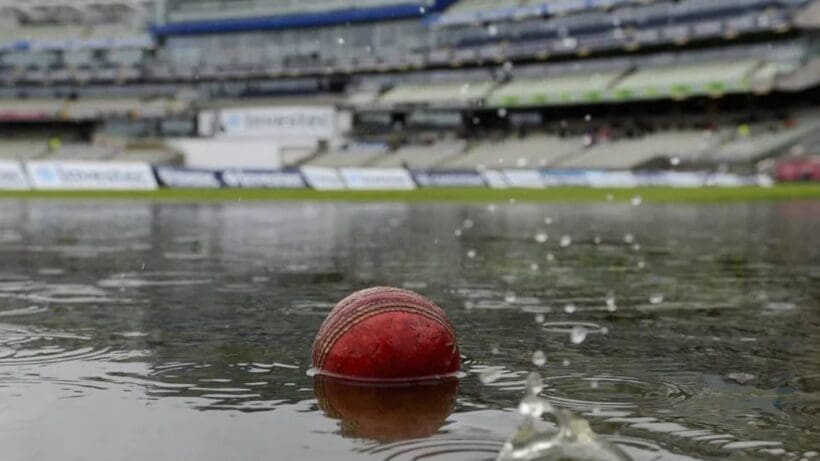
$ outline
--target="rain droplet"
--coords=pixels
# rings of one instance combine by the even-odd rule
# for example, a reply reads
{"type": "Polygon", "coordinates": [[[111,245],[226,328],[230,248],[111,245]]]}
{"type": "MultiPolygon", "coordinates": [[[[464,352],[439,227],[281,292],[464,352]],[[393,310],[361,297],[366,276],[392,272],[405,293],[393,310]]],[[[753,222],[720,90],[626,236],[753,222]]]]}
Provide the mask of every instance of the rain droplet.
{"type": "Polygon", "coordinates": [[[497,355],[501,352],[500,351],[498,347],[492,347],[491,350],[491,354],[496,355],[497,355]]]}
{"type": "Polygon", "coordinates": [[[570,337],[572,344],[578,344],[583,343],[587,336],[588,331],[585,327],[579,326],[574,326],[571,331],[570,337]]]}
{"type": "Polygon", "coordinates": [[[513,68],[513,63],[509,61],[505,61],[503,65],[503,70],[506,72],[510,72],[513,68]]]}
{"type": "Polygon", "coordinates": [[[552,406],[545,400],[534,394],[528,396],[521,400],[518,409],[521,414],[533,418],[540,418],[545,413],[552,411],[552,406]]]}
{"type": "Polygon", "coordinates": [[[462,226],[465,229],[470,229],[474,227],[474,222],[470,219],[465,219],[462,226]]]}
{"type": "Polygon", "coordinates": [[[590,120],[591,122],[591,114],[586,114],[584,117],[585,121],[589,122],[590,120]]]}
{"type": "Polygon", "coordinates": [[[534,237],[535,241],[539,243],[543,243],[547,241],[548,239],[548,234],[545,232],[540,231],[536,233],[534,237]]]}
{"type": "Polygon", "coordinates": [[[500,378],[502,373],[501,368],[490,368],[480,373],[479,378],[482,384],[489,384],[494,382],[500,378]]]}
{"type": "Polygon", "coordinates": [[[634,241],[634,236],[630,233],[626,233],[623,238],[624,242],[628,244],[632,244],[634,241]]]}
{"type": "Polygon", "coordinates": [[[516,296],[514,292],[507,292],[505,295],[505,302],[510,303],[515,303],[516,301],[516,296]]]}
{"type": "Polygon", "coordinates": [[[571,362],[570,361],[569,359],[565,359],[562,361],[562,365],[565,367],[569,366],[571,362]]]}
{"type": "Polygon", "coordinates": [[[420,6],[419,8],[419,12],[422,14],[424,14],[426,12],[426,8],[424,6],[420,6]]]}
{"type": "Polygon", "coordinates": [[[634,245],[633,243],[632,249],[637,252],[638,251],[640,250],[641,246],[639,244],[635,243],[634,245]]]}
{"type": "Polygon", "coordinates": [[[613,194],[606,194],[605,199],[608,201],[612,201],[614,198],[613,194]]]}
{"type": "Polygon", "coordinates": [[[600,245],[602,241],[602,240],[599,236],[595,236],[593,239],[593,243],[596,245],[600,245]]]}
{"type": "Polygon", "coordinates": [[[460,237],[462,234],[462,230],[460,229],[456,229],[454,230],[454,234],[456,237],[460,237]]]}
{"type": "Polygon", "coordinates": [[[571,245],[572,241],[571,237],[568,235],[563,235],[560,240],[560,247],[565,248],[571,245]]]}
{"type": "Polygon", "coordinates": [[[599,329],[601,330],[599,330],[601,334],[608,334],[609,330],[608,327],[604,326],[599,329]]]}
{"type": "Polygon", "coordinates": [[[550,262],[554,261],[555,258],[553,254],[551,253],[547,253],[546,256],[547,261],[551,261],[550,262]]]}
{"type": "Polygon", "coordinates": [[[599,387],[599,382],[596,380],[590,380],[590,388],[594,389],[598,389],[599,387]]]}
{"type": "Polygon", "coordinates": [[[533,263],[530,265],[530,269],[533,271],[537,271],[539,269],[539,265],[537,263],[533,263]]]}
{"type": "Polygon", "coordinates": [[[642,201],[642,197],[638,195],[635,196],[630,199],[630,202],[632,206],[637,206],[641,205],[642,201]]]}
{"type": "Polygon", "coordinates": [[[543,389],[543,382],[542,378],[538,372],[530,372],[526,379],[526,387],[529,394],[534,395],[540,393],[543,389]]]}
{"type": "Polygon", "coordinates": [[[569,303],[564,307],[564,311],[568,314],[572,314],[572,313],[576,312],[577,309],[575,305],[571,303],[569,303]]]}
{"type": "Polygon", "coordinates": [[[538,323],[543,323],[545,320],[545,315],[540,313],[535,315],[535,321],[538,323]]]}
{"type": "Polygon", "coordinates": [[[532,359],[532,363],[535,365],[540,367],[546,364],[546,357],[543,351],[539,350],[536,350],[533,354],[532,359]]]}
{"type": "Polygon", "coordinates": [[[493,213],[496,211],[496,205],[494,204],[489,204],[487,207],[487,211],[493,213]]]}
{"type": "Polygon", "coordinates": [[[337,43],[341,45],[343,45],[345,42],[344,38],[340,37],[337,38],[337,43]]]}
{"type": "Polygon", "coordinates": [[[649,297],[649,302],[654,305],[662,303],[665,297],[661,294],[654,294],[649,297]]]}
{"type": "Polygon", "coordinates": [[[551,225],[553,221],[551,217],[545,217],[544,219],[544,223],[547,225],[551,225]]]}
{"type": "Polygon", "coordinates": [[[475,306],[473,301],[468,300],[464,302],[464,307],[469,310],[469,309],[473,309],[474,307],[475,306]]]}
{"type": "Polygon", "coordinates": [[[471,249],[469,250],[468,250],[466,254],[468,258],[475,258],[476,254],[476,250],[471,249]]]}
{"type": "Polygon", "coordinates": [[[514,198],[510,198],[508,201],[509,204],[514,204],[516,203],[516,199],[514,198]]]}
{"type": "Polygon", "coordinates": [[[614,295],[608,295],[605,301],[606,306],[606,310],[610,312],[614,312],[618,309],[617,308],[615,301],[614,295]]]}
{"type": "Polygon", "coordinates": [[[499,110],[498,108],[497,115],[502,118],[507,116],[507,110],[504,108],[500,108],[499,110]]]}
{"type": "Polygon", "coordinates": [[[637,263],[637,267],[638,269],[642,269],[645,268],[645,262],[643,261],[638,261],[637,263]]]}
{"type": "Polygon", "coordinates": [[[670,158],[670,164],[673,166],[678,166],[681,162],[680,158],[676,156],[670,158]]]}

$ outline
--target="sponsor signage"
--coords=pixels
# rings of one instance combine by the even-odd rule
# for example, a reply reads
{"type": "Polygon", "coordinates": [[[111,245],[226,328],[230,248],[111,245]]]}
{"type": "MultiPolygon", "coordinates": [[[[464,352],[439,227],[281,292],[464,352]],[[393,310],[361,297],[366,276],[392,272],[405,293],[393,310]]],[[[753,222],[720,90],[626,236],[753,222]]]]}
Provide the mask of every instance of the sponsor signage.
{"type": "Polygon", "coordinates": [[[545,184],[542,178],[541,172],[537,170],[519,169],[506,169],[502,171],[509,186],[515,188],[543,188],[545,184]]]}
{"type": "Polygon", "coordinates": [[[421,187],[483,187],[486,185],[481,175],[475,171],[424,171],[419,170],[411,172],[416,183],[421,187]]]}
{"type": "Polygon", "coordinates": [[[349,189],[360,190],[406,190],[415,189],[416,185],[408,170],[400,168],[341,168],[340,173],[346,185],[349,189]]]}
{"type": "Polygon", "coordinates": [[[29,183],[21,164],[13,161],[0,161],[0,190],[26,190],[30,189],[29,183]]]}
{"type": "Polygon", "coordinates": [[[546,186],[584,186],[588,185],[586,171],[582,170],[542,170],[542,180],[546,186]]]}
{"type": "Polygon", "coordinates": [[[301,168],[302,175],[309,187],[318,190],[336,190],[345,189],[346,187],[344,182],[338,171],[334,168],[322,167],[312,167],[306,166],[301,168]]]}
{"type": "Polygon", "coordinates": [[[199,119],[201,127],[210,123],[216,124],[213,130],[215,136],[245,136],[290,137],[315,138],[324,139],[332,137],[336,130],[336,110],[332,107],[291,106],[293,107],[244,108],[220,109],[215,117],[207,111],[200,114],[199,119]]]}
{"type": "Polygon", "coordinates": [[[588,171],[586,174],[586,180],[588,185],[595,188],[600,188],[604,187],[611,188],[627,188],[636,187],[638,184],[638,180],[632,172],[628,171],[588,171]]]}
{"type": "Polygon", "coordinates": [[[504,175],[500,171],[494,170],[485,170],[480,173],[484,181],[490,188],[497,189],[504,189],[508,188],[508,185],[504,175]]]}
{"type": "Polygon", "coordinates": [[[31,161],[26,163],[26,168],[32,187],[36,189],[113,190],[152,190],[157,188],[157,183],[152,170],[148,163],[128,162],[59,161],[31,161]]]}
{"type": "Polygon", "coordinates": [[[221,173],[222,182],[225,187],[234,188],[260,188],[299,189],[307,187],[305,182],[298,170],[226,170],[221,173]]]}
{"type": "Polygon", "coordinates": [[[175,167],[164,167],[160,166],[155,168],[156,175],[160,183],[164,186],[171,188],[221,188],[222,185],[215,171],[211,170],[192,169],[175,167]]]}

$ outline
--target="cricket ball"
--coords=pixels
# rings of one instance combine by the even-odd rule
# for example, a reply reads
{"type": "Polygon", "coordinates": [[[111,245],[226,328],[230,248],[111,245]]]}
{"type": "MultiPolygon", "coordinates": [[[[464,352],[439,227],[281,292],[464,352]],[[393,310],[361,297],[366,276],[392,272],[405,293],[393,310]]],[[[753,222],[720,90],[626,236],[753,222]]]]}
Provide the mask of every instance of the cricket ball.
{"type": "Polygon", "coordinates": [[[460,369],[460,357],[455,333],[443,310],[425,297],[411,291],[389,287],[375,287],[355,292],[340,301],[332,310],[319,329],[313,345],[312,363],[318,373],[355,380],[374,381],[410,381],[451,376],[460,369]]]}

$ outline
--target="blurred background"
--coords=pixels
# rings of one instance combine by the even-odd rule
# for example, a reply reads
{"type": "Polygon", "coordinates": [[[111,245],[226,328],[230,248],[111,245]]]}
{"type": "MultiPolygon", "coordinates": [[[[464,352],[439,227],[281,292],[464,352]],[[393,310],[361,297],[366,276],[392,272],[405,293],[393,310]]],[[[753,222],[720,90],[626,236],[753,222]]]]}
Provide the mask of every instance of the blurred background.
{"type": "MultiPolygon", "coordinates": [[[[765,173],[783,180],[820,179],[817,145],[820,138],[820,2],[816,0],[314,0],[2,0],[0,12],[0,160],[39,160],[132,161],[188,167],[157,171],[160,182],[208,187],[209,181],[189,169],[240,168],[275,170],[310,167],[372,167],[435,171],[506,169],[729,172],[743,174],[765,173]]],[[[475,177],[448,180],[467,186],[475,177]]],[[[424,175],[421,182],[449,179],[424,175]]]]}

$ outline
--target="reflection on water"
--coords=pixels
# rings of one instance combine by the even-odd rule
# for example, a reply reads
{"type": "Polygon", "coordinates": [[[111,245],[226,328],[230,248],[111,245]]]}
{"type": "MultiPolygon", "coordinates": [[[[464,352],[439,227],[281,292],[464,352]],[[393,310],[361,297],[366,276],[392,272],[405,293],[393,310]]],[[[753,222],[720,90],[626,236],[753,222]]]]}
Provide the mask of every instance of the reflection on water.
{"type": "MultiPolygon", "coordinates": [[[[580,414],[600,438],[635,459],[813,459],[820,432],[820,202],[709,205],[549,204],[437,205],[296,203],[183,205],[179,204],[7,201],[0,203],[0,446],[3,460],[78,459],[493,459],[519,424],[518,405],[533,369],[544,375],[540,398],[555,408],[580,414]],[[397,392],[345,388],[344,383],[318,384],[308,375],[312,337],[333,304],[351,291],[379,283],[418,290],[444,307],[460,335],[466,376],[449,387],[397,392]]],[[[548,417],[546,429],[558,429],[548,417]]]]}

